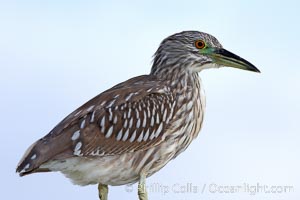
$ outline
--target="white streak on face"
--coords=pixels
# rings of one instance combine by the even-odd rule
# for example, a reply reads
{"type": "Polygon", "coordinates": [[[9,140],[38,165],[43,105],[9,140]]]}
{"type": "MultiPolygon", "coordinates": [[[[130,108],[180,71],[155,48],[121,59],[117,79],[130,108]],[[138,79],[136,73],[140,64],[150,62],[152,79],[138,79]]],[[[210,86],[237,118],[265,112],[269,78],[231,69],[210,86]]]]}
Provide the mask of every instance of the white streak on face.
{"type": "Polygon", "coordinates": [[[194,72],[199,72],[205,69],[217,68],[224,67],[215,63],[206,63],[208,64],[200,65],[199,65],[191,67],[191,70],[194,72]]]}

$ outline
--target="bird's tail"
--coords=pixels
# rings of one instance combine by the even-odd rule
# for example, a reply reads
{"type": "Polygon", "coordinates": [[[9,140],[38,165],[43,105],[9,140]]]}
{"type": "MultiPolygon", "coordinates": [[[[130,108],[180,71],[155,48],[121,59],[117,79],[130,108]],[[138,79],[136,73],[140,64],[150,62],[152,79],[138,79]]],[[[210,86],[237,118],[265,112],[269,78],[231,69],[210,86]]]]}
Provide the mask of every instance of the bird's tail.
{"type": "Polygon", "coordinates": [[[56,160],[68,158],[72,153],[69,154],[68,150],[72,144],[71,140],[67,140],[67,141],[64,139],[65,135],[56,135],[56,137],[53,137],[53,135],[49,134],[47,135],[36,142],[29,147],[20,161],[17,167],[16,172],[21,176],[22,176],[33,173],[40,172],[47,172],[51,171],[47,168],[43,168],[40,166],[44,164],[47,162],[52,160],[52,159],[56,160]],[[64,152],[63,156],[61,153],[64,152]]]}
{"type": "Polygon", "coordinates": [[[26,150],[26,151],[22,158],[18,164],[16,171],[21,176],[23,176],[29,173],[33,170],[34,162],[34,161],[37,157],[37,155],[35,151],[35,147],[38,142],[38,141],[34,143],[26,150]]]}

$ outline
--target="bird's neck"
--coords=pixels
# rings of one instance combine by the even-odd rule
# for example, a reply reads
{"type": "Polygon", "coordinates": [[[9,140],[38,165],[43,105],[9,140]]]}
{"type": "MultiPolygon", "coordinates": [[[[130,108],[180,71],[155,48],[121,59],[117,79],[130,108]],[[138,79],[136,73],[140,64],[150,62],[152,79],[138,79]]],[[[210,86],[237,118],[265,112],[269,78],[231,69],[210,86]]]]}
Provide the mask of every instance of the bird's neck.
{"type": "Polygon", "coordinates": [[[152,69],[151,75],[154,75],[161,80],[168,82],[168,85],[175,89],[179,93],[184,93],[188,90],[196,90],[200,89],[200,84],[201,82],[198,73],[186,69],[190,68],[186,66],[180,66],[176,67],[176,66],[171,67],[165,66],[166,67],[161,67],[159,71],[158,70],[154,71],[152,69]]]}

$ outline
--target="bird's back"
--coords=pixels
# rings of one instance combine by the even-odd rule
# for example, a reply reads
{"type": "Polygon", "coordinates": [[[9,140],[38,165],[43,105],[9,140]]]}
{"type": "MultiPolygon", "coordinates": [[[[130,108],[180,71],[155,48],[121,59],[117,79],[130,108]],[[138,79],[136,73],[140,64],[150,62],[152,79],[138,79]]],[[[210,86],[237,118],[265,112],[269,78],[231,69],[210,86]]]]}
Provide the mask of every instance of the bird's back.
{"type": "Polygon", "coordinates": [[[18,166],[17,171],[22,175],[36,172],[53,171],[62,171],[68,167],[68,171],[72,171],[72,163],[65,162],[68,160],[94,160],[101,160],[101,162],[108,158],[118,158],[113,160],[117,163],[121,156],[127,154],[136,158],[131,162],[137,166],[136,173],[146,166],[147,151],[148,150],[152,152],[151,156],[160,158],[152,161],[156,166],[152,166],[153,172],[159,169],[180,152],[189,144],[194,137],[192,133],[199,131],[199,123],[195,120],[202,121],[202,110],[199,91],[197,87],[190,89],[187,88],[183,91],[185,98],[175,92],[169,81],[157,79],[155,76],[148,75],[134,78],[119,84],[97,96],[74,111],[55,127],[50,133],[33,144],[27,151],[18,166]],[[170,155],[163,159],[159,157],[170,148],[170,155]],[[51,165],[54,163],[64,163],[71,166],[60,165],[58,170],[54,168],[59,165],[51,165]],[[189,114],[185,116],[186,110],[193,110],[189,114]],[[185,123],[184,128],[180,128],[181,123],[185,123]]]}

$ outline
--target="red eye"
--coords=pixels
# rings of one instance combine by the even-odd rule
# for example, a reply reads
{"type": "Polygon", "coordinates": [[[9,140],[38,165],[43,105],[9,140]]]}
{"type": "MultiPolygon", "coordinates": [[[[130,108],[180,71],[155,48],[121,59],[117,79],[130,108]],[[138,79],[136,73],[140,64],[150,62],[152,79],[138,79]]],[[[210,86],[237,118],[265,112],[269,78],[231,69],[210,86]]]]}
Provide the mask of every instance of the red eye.
{"type": "Polygon", "coordinates": [[[199,40],[195,41],[195,47],[198,49],[203,49],[205,46],[205,42],[202,40],[199,40]]]}

